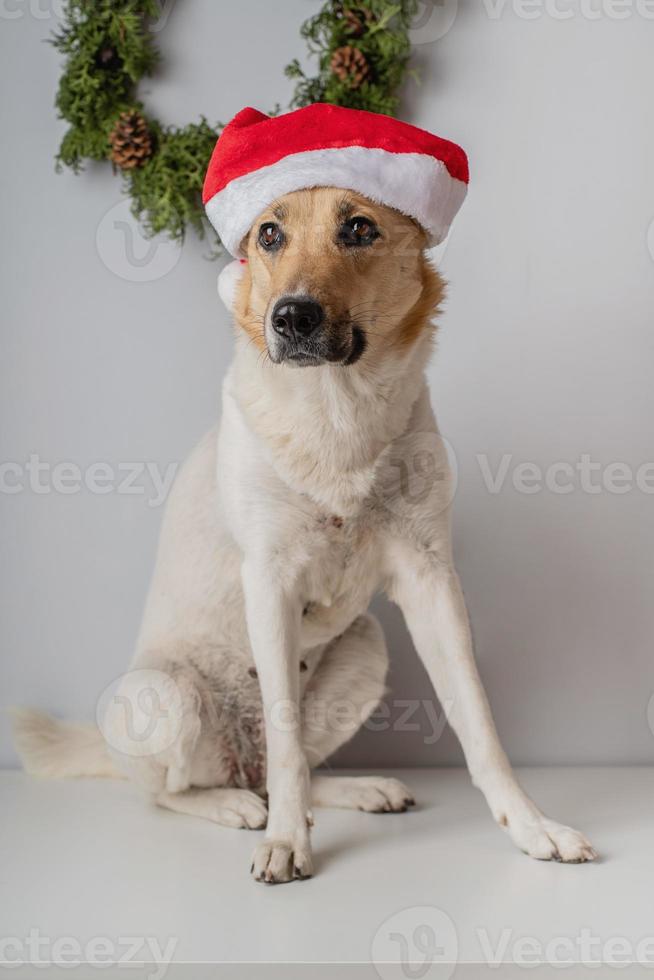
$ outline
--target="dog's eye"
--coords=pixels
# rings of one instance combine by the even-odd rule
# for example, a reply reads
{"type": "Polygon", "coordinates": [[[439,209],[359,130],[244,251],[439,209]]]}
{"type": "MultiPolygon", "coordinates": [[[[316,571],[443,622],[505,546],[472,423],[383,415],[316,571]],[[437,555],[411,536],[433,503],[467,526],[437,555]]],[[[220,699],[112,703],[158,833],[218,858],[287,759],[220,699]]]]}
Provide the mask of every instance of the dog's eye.
{"type": "Polygon", "coordinates": [[[260,227],[258,239],[260,244],[267,250],[273,250],[279,247],[283,240],[283,235],[281,230],[277,224],[273,223],[265,223],[260,227]]]}
{"type": "Polygon", "coordinates": [[[355,216],[346,221],[340,228],[338,237],[340,242],[346,245],[363,246],[372,244],[380,235],[379,231],[374,223],[370,219],[360,216],[355,216]]]}

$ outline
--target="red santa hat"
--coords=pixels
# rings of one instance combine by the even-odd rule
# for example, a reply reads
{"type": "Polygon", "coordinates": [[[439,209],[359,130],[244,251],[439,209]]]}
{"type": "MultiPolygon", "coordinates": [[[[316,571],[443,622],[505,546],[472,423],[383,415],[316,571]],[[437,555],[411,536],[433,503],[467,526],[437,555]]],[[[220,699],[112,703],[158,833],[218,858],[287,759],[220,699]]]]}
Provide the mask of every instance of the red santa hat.
{"type": "Polygon", "coordinates": [[[430,246],[442,242],[466,195],[469,176],[466,154],[459,146],[407,123],[376,113],[318,103],[272,118],[252,108],[242,109],[223,130],[212,155],[204,183],[203,200],[208,217],[228,251],[238,257],[241,243],[258,215],[279,197],[294,191],[323,185],[352,190],[414,218],[428,233],[430,246]]]}

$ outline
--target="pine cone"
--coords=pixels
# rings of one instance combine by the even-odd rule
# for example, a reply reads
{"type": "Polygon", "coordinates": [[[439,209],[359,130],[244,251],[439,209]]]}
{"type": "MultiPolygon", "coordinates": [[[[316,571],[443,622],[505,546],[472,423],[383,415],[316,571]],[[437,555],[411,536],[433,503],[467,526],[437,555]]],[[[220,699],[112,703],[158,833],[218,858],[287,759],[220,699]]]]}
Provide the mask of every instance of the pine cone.
{"type": "Polygon", "coordinates": [[[349,83],[350,88],[357,88],[369,77],[370,69],[364,54],[356,47],[348,45],[339,48],[334,51],[331,60],[331,70],[341,81],[349,83]]]}
{"type": "Polygon", "coordinates": [[[354,37],[360,37],[369,26],[374,19],[372,11],[367,8],[362,8],[357,7],[344,10],[343,17],[346,23],[348,34],[354,37]]]}
{"type": "Polygon", "coordinates": [[[129,170],[141,166],[151,157],[153,150],[153,138],[146,121],[140,113],[134,110],[121,113],[109,137],[111,148],[110,159],[119,167],[124,170],[129,170]]]}
{"type": "Polygon", "coordinates": [[[334,4],[333,12],[336,18],[345,22],[347,33],[354,37],[358,37],[362,35],[367,26],[375,19],[373,13],[369,8],[356,6],[350,7],[346,6],[337,0],[334,4]]]}

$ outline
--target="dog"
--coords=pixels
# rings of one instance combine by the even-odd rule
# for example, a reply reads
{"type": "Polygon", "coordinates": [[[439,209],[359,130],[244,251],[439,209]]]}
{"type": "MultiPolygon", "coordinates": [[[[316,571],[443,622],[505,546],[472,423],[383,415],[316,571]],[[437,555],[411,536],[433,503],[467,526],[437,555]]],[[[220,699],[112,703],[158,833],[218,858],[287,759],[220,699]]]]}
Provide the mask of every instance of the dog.
{"type": "Polygon", "coordinates": [[[283,194],[260,214],[241,245],[246,258],[235,296],[236,351],[223,386],[222,421],[195,449],[180,473],[167,504],[156,565],[134,661],[99,731],[60,723],[28,711],[16,717],[16,740],[28,770],[48,775],[121,774],[135,781],[161,806],[230,826],[267,829],[253,856],[251,872],[258,881],[277,883],[311,877],[310,808],[335,805],[376,812],[403,811],[414,802],[410,790],[395,778],[328,775],[315,771],[372,713],[385,693],[388,657],[381,626],[367,610],[372,596],[381,589],[401,607],[416,647],[462,745],[472,781],[484,794],[494,819],[524,853],[541,860],[585,863],[597,855],[583,835],[544,816],[519,786],[501,746],[475,663],[466,607],[452,557],[450,526],[452,487],[447,455],[430,404],[425,374],[435,335],[433,322],[444,297],[444,283],[426,255],[426,234],[414,219],[355,192],[323,186],[283,194]],[[406,479],[419,461],[430,475],[427,493],[407,492],[406,479]],[[134,732],[150,722],[153,691],[159,720],[135,746],[134,732]],[[335,725],[326,706],[347,704],[348,720],[335,725]]]}

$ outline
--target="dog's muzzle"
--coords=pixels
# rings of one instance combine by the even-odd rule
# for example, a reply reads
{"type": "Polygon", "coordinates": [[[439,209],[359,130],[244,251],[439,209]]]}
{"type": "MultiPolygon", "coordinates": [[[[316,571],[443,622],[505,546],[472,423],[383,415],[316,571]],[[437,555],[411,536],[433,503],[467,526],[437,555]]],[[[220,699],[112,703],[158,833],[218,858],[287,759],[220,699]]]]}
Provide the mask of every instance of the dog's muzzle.
{"type": "Polygon", "coordinates": [[[323,307],[313,299],[302,297],[284,297],[276,303],[271,316],[271,326],[277,336],[276,347],[281,360],[302,362],[320,363],[320,332],[325,319],[323,307]]]}
{"type": "Polygon", "coordinates": [[[361,356],[365,347],[365,336],[360,328],[348,325],[341,329],[329,324],[322,305],[309,296],[286,296],[277,301],[270,316],[271,336],[269,351],[271,359],[276,363],[286,362],[298,366],[315,366],[326,363],[352,364],[361,356]]]}

